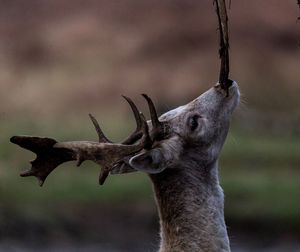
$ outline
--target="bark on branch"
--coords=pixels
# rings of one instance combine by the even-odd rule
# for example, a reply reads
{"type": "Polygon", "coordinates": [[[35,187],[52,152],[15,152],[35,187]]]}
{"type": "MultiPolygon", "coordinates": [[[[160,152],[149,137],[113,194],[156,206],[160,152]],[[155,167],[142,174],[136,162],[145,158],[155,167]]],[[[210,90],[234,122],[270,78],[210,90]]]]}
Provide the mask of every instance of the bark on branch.
{"type": "MultiPolygon", "coordinates": [[[[298,4],[300,10],[300,0],[297,0],[297,4],[298,4]]],[[[298,17],[298,20],[300,20],[300,17],[298,17]]]]}
{"type": "Polygon", "coordinates": [[[219,31],[219,56],[221,61],[219,77],[219,82],[221,86],[224,90],[228,90],[229,86],[231,85],[232,81],[228,79],[229,75],[230,68],[229,67],[229,44],[228,23],[228,19],[225,0],[214,0],[214,3],[218,19],[219,31]]]}

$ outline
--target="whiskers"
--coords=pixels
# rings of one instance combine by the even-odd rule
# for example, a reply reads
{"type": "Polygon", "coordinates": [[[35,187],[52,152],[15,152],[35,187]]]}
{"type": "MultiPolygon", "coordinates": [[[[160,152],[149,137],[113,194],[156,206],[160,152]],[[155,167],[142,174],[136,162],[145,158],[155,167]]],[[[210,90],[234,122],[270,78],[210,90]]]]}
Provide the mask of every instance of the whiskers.
{"type": "Polygon", "coordinates": [[[242,92],[240,92],[240,99],[239,104],[237,110],[239,111],[243,111],[247,110],[248,106],[248,102],[246,98],[242,92]]]}

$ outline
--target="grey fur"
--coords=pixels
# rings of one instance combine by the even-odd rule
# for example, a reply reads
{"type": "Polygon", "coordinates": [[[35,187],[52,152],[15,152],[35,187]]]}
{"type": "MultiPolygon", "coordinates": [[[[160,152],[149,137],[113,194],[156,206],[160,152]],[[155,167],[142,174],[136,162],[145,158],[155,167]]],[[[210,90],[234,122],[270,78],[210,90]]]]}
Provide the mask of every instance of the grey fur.
{"type": "Polygon", "coordinates": [[[144,95],[148,103],[152,120],[154,127],[151,128],[151,122],[147,123],[134,104],[129,98],[123,97],[129,102],[137,122],[137,129],[121,144],[112,144],[104,135],[95,118],[90,115],[99,137],[99,142],[82,141],[60,142],[50,138],[29,136],[13,136],[10,141],[37,154],[36,160],[31,161],[31,168],[20,175],[38,177],[41,186],[49,174],[58,166],[66,161],[77,160],[77,166],[85,160],[91,160],[102,166],[99,178],[99,184],[103,184],[109,173],[124,173],[138,170],[148,173],[152,181],[160,217],[161,231],[161,241],[160,252],[221,252],[230,251],[228,236],[224,220],[224,195],[219,183],[218,170],[218,158],[228,132],[231,116],[239,101],[239,90],[237,84],[234,82],[227,92],[217,85],[186,105],[170,111],[162,115],[158,121],[154,105],[150,98],[144,95]]]}
{"type": "Polygon", "coordinates": [[[186,105],[170,111],[160,116],[160,121],[164,122],[169,126],[170,134],[168,138],[155,143],[153,148],[136,155],[129,160],[130,166],[137,170],[144,171],[148,173],[152,181],[160,219],[161,237],[160,252],[230,252],[230,246],[224,219],[224,195],[219,183],[218,170],[218,158],[228,132],[231,116],[239,101],[239,90],[235,81],[229,89],[229,95],[217,85],[186,105]]]}

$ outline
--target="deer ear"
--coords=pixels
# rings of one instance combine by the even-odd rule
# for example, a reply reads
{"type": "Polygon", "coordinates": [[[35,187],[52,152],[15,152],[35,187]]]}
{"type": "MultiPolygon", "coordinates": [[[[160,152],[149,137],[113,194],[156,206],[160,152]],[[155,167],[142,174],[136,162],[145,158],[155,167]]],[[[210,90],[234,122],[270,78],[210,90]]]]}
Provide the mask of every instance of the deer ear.
{"type": "Polygon", "coordinates": [[[164,164],[164,157],[162,151],[159,149],[154,149],[147,151],[132,157],[129,161],[130,166],[135,169],[139,171],[142,171],[151,174],[159,173],[163,171],[166,167],[164,164]]]}

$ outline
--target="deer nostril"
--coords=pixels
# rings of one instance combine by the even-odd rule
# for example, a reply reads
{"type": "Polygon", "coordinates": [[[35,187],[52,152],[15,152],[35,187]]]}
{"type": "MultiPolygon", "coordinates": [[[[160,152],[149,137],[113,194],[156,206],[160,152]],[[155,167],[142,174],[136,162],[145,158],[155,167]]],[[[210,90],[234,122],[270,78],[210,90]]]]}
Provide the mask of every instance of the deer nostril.
{"type": "Polygon", "coordinates": [[[233,80],[227,79],[226,83],[226,87],[229,88],[231,87],[234,81],[233,80]]]}
{"type": "Polygon", "coordinates": [[[226,97],[229,97],[229,90],[233,84],[234,82],[233,80],[227,79],[226,82],[222,83],[222,85],[219,81],[214,87],[215,88],[222,93],[225,93],[226,97]]]}

